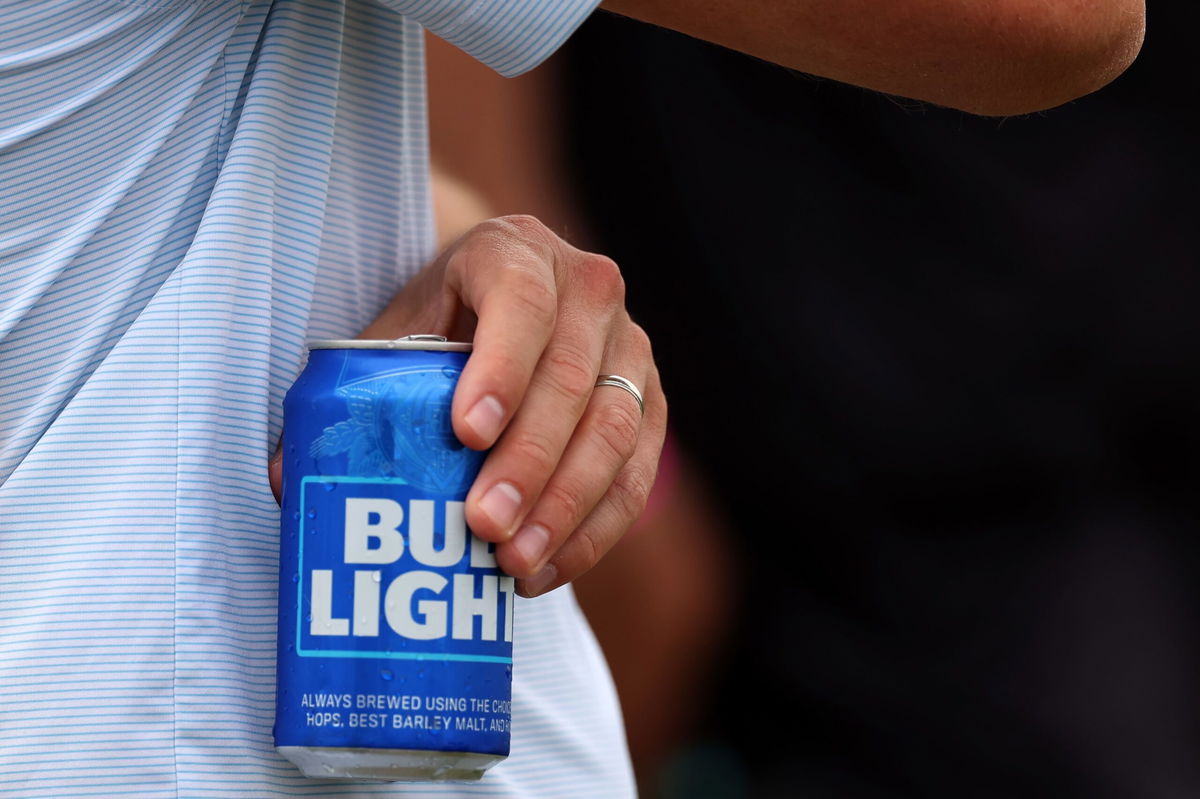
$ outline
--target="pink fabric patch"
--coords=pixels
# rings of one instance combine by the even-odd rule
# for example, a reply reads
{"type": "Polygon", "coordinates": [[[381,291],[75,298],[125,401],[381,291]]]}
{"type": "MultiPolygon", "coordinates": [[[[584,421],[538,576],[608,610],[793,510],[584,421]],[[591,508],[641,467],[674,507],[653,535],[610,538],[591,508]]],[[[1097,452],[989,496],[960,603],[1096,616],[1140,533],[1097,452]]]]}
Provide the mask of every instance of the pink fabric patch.
{"type": "Polygon", "coordinates": [[[681,457],[674,435],[668,429],[660,459],[656,481],[647,502],[646,508],[628,532],[633,533],[652,524],[657,515],[672,501],[676,492],[681,465],[681,457]]]}

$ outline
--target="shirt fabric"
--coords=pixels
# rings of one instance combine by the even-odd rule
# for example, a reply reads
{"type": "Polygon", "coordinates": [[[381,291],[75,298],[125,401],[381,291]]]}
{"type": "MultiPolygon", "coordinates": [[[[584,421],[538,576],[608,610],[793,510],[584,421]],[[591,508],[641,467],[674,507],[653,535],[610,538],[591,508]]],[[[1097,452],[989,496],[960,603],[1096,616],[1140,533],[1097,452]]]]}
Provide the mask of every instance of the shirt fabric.
{"type": "Polygon", "coordinates": [[[552,51],[593,8],[595,0],[392,0],[385,3],[282,0],[0,2],[0,480],[0,797],[238,797],[353,796],[620,797],[634,794],[617,701],[603,659],[569,589],[517,604],[512,756],[475,785],[359,784],[309,780],[274,752],[272,741],[278,514],[264,468],[280,432],[282,396],[300,369],[306,339],[353,336],[433,253],[420,29],[427,27],[509,75],[530,68],[552,51]]]}

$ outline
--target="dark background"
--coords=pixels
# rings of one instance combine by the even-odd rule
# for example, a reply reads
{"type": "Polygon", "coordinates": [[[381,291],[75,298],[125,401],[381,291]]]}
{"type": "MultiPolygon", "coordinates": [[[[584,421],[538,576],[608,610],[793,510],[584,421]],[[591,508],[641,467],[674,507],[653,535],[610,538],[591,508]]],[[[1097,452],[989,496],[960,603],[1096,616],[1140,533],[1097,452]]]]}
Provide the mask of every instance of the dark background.
{"type": "Polygon", "coordinates": [[[680,445],[732,523],[728,580],[740,599],[700,726],[677,744],[675,757],[646,784],[662,797],[1200,797],[1200,541],[1200,312],[1200,273],[1195,38],[1200,19],[1194,3],[1153,4],[1140,60],[1110,87],[1059,109],[1016,119],[978,118],[809,77],[685,37],[599,13],[561,53],[565,118],[577,189],[598,247],[622,264],[632,314],[652,335],[680,445]]]}

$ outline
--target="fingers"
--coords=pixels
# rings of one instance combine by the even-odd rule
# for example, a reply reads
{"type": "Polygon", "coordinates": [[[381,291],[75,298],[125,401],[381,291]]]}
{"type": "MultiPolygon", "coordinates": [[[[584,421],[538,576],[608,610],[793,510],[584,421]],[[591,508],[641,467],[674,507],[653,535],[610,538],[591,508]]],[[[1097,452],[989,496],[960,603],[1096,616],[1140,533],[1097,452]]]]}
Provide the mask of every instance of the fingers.
{"type": "Polygon", "coordinates": [[[542,493],[550,476],[562,468],[562,457],[584,413],[604,351],[604,341],[585,326],[567,320],[559,327],[534,371],[523,402],[484,465],[467,500],[469,525],[483,537],[496,536],[490,540],[504,541],[512,536],[522,518],[542,493]]]}
{"type": "Polygon", "coordinates": [[[451,411],[456,434],[465,445],[479,450],[492,446],[521,403],[535,369],[555,329],[560,307],[554,269],[557,256],[551,234],[524,220],[514,222],[507,218],[489,221],[476,227],[447,261],[446,286],[458,296],[464,307],[476,315],[473,354],[460,378],[451,411]]]}
{"type": "Polygon", "coordinates": [[[495,443],[465,502],[468,526],[481,538],[498,543],[497,562],[508,574],[528,580],[549,567],[554,578],[539,577],[527,590],[541,590],[568,581],[591,565],[588,548],[598,558],[635,520],[646,500],[636,498],[650,488],[665,429],[665,406],[647,335],[624,312],[624,282],[612,260],[574,249],[530,218],[511,217],[482,224],[466,237],[447,263],[446,285],[477,318],[473,353],[460,379],[453,406],[455,431],[466,445],[480,449],[495,443]],[[618,374],[650,392],[647,402],[648,429],[636,397],[620,386],[595,387],[600,372],[618,374]],[[557,553],[568,544],[564,558],[557,553]]]}
{"type": "MultiPolygon", "coordinates": [[[[644,392],[646,410],[631,454],[605,483],[597,503],[583,519],[575,521],[563,520],[554,529],[559,541],[552,541],[541,561],[524,571],[517,585],[519,593],[525,596],[536,596],[558,587],[580,576],[597,563],[641,515],[653,486],[666,429],[666,407],[655,372],[644,392]]],[[[607,407],[600,414],[637,410],[634,398],[617,388],[609,391],[601,388],[588,409],[607,407]]],[[[497,548],[498,561],[507,572],[519,558],[507,551],[520,545],[522,532],[514,540],[497,548]]],[[[552,504],[543,508],[540,503],[530,514],[530,519],[541,519],[556,513],[552,504]]],[[[580,461],[588,460],[580,449],[580,461]]],[[[564,456],[564,468],[572,455],[564,456]]]]}
{"type": "MultiPolygon", "coordinates": [[[[572,418],[567,433],[569,443],[553,468],[530,510],[525,516],[510,544],[499,548],[497,554],[499,564],[509,574],[518,577],[532,576],[591,510],[635,451],[642,422],[642,412],[634,398],[623,390],[606,387],[594,388],[595,372],[589,371],[586,376],[585,409],[578,421],[572,418]]],[[[635,357],[633,350],[638,346],[634,332],[621,330],[616,353],[605,358],[606,368],[625,370],[636,382],[646,383],[650,364],[648,359],[635,357]]],[[[514,424],[513,434],[520,436],[536,435],[564,424],[562,419],[551,419],[534,411],[524,426],[524,407],[514,424]],[[539,431],[531,434],[529,428],[539,431]]],[[[488,464],[484,467],[503,470],[508,464],[502,459],[498,465],[488,464]]],[[[529,477],[536,479],[542,475],[534,471],[529,477]]],[[[624,327],[635,328],[627,320],[624,327]]],[[[502,443],[506,443],[510,434],[506,433],[502,443]]]]}
{"type": "MultiPolygon", "coordinates": [[[[611,259],[574,249],[531,217],[504,217],[477,225],[405,287],[362,335],[387,339],[413,332],[435,332],[474,342],[473,352],[459,379],[450,413],[455,434],[467,447],[492,450],[466,498],[466,523],[480,538],[497,543],[496,558],[502,569],[518,579],[526,596],[546,591],[583,573],[625,532],[642,510],[654,476],[666,426],[666,406],[647,337],[624,310],[624,281],[611,259]],[[621,375],[642,391],[645,412],[622,384],[596,387],[598,373],[621,375]]],[[[278,484],[278,461],[268,465],[273,488],[278,484]]]]}
{"type": "Polygon", "coordinates": [[[481,448],[497,442],[467,498],[467,521],[473,531],[483,539],[499,542],[508,540],[542,493],[583,415],[605,352],[632,326],[623,310],[623,282],[612,260],[573,249],[532,220],[506,218],[493,228],[484,227],[448,263],[447,283],[462,293],[462,301],[478,315],[474,351],[460,379],[454,402],[455,431],[466,445],[481,448]],[[512,235],[528,236],[514,244],[512,235]]]}

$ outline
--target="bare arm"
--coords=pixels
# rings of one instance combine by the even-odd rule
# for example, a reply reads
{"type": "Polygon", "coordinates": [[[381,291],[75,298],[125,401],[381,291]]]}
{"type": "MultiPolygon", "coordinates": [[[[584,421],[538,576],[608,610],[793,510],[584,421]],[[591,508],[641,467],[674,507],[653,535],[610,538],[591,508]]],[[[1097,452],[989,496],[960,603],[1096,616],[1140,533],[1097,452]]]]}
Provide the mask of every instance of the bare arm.
{"type": "Polygon", "coordinates": [[[1137,56],[1144,36],[1145,0],[605,0],[602,8],[676,30],[809,73],[881,91],[986,115],[1009,115],[1047,109],[1099,89],[1121,73],[1137,56]]]}

